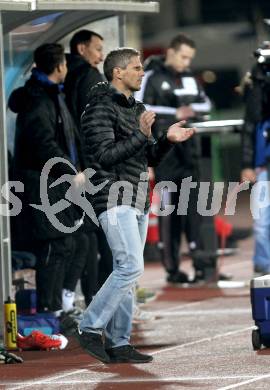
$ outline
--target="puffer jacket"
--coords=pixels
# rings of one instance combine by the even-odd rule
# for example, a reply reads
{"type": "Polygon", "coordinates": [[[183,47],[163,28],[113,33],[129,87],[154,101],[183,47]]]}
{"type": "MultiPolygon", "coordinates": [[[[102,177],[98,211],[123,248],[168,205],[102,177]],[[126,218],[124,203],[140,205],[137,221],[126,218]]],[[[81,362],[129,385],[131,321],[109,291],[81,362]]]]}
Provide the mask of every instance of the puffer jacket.
{"type": "Polygon", "coordinates": [[[87,106],[81,120],[81,129],[84,135],[87,166],[96,172],[91,179],[92,183],[96,186],[108,180],[106,185],[93,196],[93,206],[97,215],[116,204],[108,203],[109,195],[116,200],[117,205],[130,205],[144,211],[149,209],[149,194],[148,175],[140,178],[141,174],[148,171],[148,166],[156,166],[171,147],[171,143],[167,139],[166,131],[161,138],[157,140],[152,137],[146,137],[139,129],[139,117],[145,109],[143,104],[135,100],[133,96],[128,99],[107,82],[97,84],[92,88],[87,106]],[[118,191],[115,183],[121,181],[128,182],[132,187],[132,199],[126,199],[125,192],[120,188],[117,200],[118,191]]]}
{"type": "MultiPolygon", "coordinates": [[[[23,209],[18,218],[18,225],[21,225],[24,234],[43,240],[58,238],[65,234],[52,226],[44,212],[29,206],[31,204],[41,204],[40,191],[40,175],[45,163],[52,158],[61,157],[73,164],[71,156],[70,142],[72,138],[76,146],[78,160],[75,165],[78,170],[83,170],[85,166],[79,136],[75,125],[66,107],[58,85],[54,84],[46,84],[32,76],[23,87],[16,89],[11,95],[8,102],[9,108],[17,114],[14,156],[14,178],[24,183],[24,191],[21,196],[23,209]]],[[[51,205],[65,198],[66,191],[71,187],[66,181],[51,188],[50,185],[58,178],[65,174],[74,176],[77,171],[65,163],[57,163],[49,173],[47,187],[48,198],[51,205]]],[[[55,215],[65,226],[71,227],[79,216],[79,211],[72,205],[55,215]]]]}

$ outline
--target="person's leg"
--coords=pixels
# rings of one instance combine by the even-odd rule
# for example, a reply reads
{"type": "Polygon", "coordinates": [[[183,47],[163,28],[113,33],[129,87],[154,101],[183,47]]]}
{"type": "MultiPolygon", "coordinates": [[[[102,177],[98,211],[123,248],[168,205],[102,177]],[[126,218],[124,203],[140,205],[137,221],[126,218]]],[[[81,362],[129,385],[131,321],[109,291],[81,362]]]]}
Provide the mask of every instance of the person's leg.
{"type": "Polygon", "coordinates": [[[158,218],[160,239],[162,247],[161,256],[161,261],[164,268],[168,273],[168,270],[173,268],[171,257],[170,238],[170,223],[171,215],[167,215],[169,216],[159,216],[158,218]]]}
{"type": "Polygon", "coordinates": [[[89,243],[88,238],[86,234],[82,232],[76,232],[72,234],[73,240],[73,249],[71,259],[69,266],[66,271],[63,285],[62,302],[63,310],[67,312],[68,311],[73,310],[75,295],[75,291],[77,283],[81,276],[86,263],[86,257],[88,253],[88,247],[89,243]]]}
{"type": "MultiPolygon", "coordinates": [[[[176,274],[178,271],[179,260],[178,256],[180,241],[180,236],[181,226],[179,222],[176,214],[177,210],[175,210],[175,215],[171,214],[166,216],[159,216],[159,226],[161,241],[163,246],[162,251],[162,263],[167,273],[172,274],[176,274]],[[176,251],[177,251],[177,256],[174,255],[176,251]],[[175,251],[175,247],[177,247],[177,250],[175,251]],[[175,240],[177,241],[175,244],[175,240]]],[[[170,204],[174,204],[178,201],[178,197],[172,192],[168,192],[167,188],[164,188],[161,194],[163,207],[170,204]]],[[[177,202],[176,205],[177,208],[177,202]]]]}
{"type": "Polygon", "coordinates": [[[101,287],[107,279],[111,273],[113,269],[113,262],[111,250],[109,246],[105,235],[101,227],[100,227],[93,231],[88,234],[89,240],[89,249],[86,262],[86,265],[81,278],[81,286],[85,299],[86,306],[88,306],[92,300],[93,297],[101,287]],[[101,257],[98,259],[98,255],[101,257]]]}
{"type": "MultiPolygon", "coordinates": [[[[254,234],[255,244],[253,260],[254,266],[254,270],[263,273],[270,273],[270,206],[266,206],[258,210],[259,218],[254,219],[254,234]]],[[[257,176],[257,182],[265,181],[265,185],[256,187],[254,200],[258,206],[258,202],[264,202],[265,198],[269,200],[268,176],[266,170],[260,172],[257,176]]],[[[256,207],[256,205],[253,206],[256,207]]]]}
{"type": "MultiPolygon", "coordinates": [[[[105,338],[106,342],[105,345],[106,349],[110,348],[114,348],[119,346],[128,345],[130,340],[130,336],[132,327],[132,317],[134,305],[135,298],[134,293],[134,286],[126,295],[111,319],[107,326],[105,330],[105,338]]],[[[143,250],[146,240],[149,214],[137,214],[138,227],[142,246],[143,250]]]]}
{"type": "Polygon", "coordinates": [[[49,259],[51,250],[51,246],[49,241],[39,241],[36,246],[35,254],[37,259],[36,266],[36,271],[35,275],[36,279],[37,304],[37,312],[41,312],[48,311],[49,309],[51,298],[51,284],[52,280],[46,271],[46,265],[49,259]]]}
{"type": "Polygon", "coordinates": [[[181,234],[182,228],[183,218],[182,216],[177,214],[177,211],[179,199],[179,188],[178,191],[171,194],[171,204],[175,206],[174,210],[173,211],[170,216],[170,234],[171,238],[170,241],[171,259],[172,259],[171,268],[167,270],[170,273],[177,273],[179,269],[180,261],[180,254],[181,234]]]}
{"type": "Polygon", "coordinates": [[[188,208],[187,209],[187,215],[185,219],[184,230],[189,247],[190,250],[196,249],[198,242],[200,232],[200,228],[202,217],[198,212],[197,210],[198,194],[198,188],[193,188],[190,192],[188,208]]]}
{"type": "Polygon", "coordinates": [[[67,234],[64,238],[59,240],[55,240],[54,244],[52,247],[53,252],[51,258],[54,264],[51,270],[47,271],[51,276],[53,283],[51,294],[52,298],[52,310],[55,312],[62,310],[62,293],[66,271],[70,264],[72,257],[75,243],[72,235],[67,234]]]}
{"type": "Polygon", "coordinates": [[[168,246],[169,248],[170,257],[163,260],[168,275],[167,277],[167,281],[174,284],[183,283],[188,283],[188,277],[186,273],[179,270],[180,262],[180,256],[181,234],[183,226],[183,216],[177,214],[179,199],[179,185],[177,191],[170,194],[171,200],[170,204],[175,207],[170,215],[166,217],[168,220],[167,232],[165,233],[167,236],[167,242],[165,242],[165,246],[168,246]]]}
{"type": "Polygon", "coordinates": [[[40,242],[39,246],[36,252],[37,257],[36,270],[37,303],[37,312],[50,311],[58,311],[62,309],[62,290],[66,266],[68,265],[72,251],[72,240],[69,235],[63,237],[45,242],[40,242]]]}
{"type": "Polygon", "coordinates": [[[81,279],[81,286],[82,292],[84,296],[86,306],[88,306],[92,300],[93,296],[97,293],[98,289],[98,243],[96,231],[92,231],[87,233],[88,241],[88,251],[86,255],[86,261],[85,266],[82,272],[81,279]]]}
{"type": "Polygon", "coordinates": [[[131,288],[125,295],[122,300],[120,304],[114,313],[112,317],[108,323],[105,329],[105,349],[115,348],[120,346],[129,345],[130,338],[132,327],[132,319],[134,300],[134,288],[131,288]]]}
{"type": "Polygon", "coordinates": [[[100,258],[98,265],[98,288],[102,288],[101,287],[105,282],[113,270],[113,262],[112,253],[107,241],[107,239],[101,227],[97,231],[98,247],[100,258]]]}
{"type": "MultiPolygon", "coordinates": [[[[136,281],[143,271],[143,249],[138,224],[137,215],[135,209],[127,206],[120,206],[102,213],[99,217],[100,222],[105,233],[112,252],[114,265],[113,271],[102,287],[98,292],[84,313],[83,319],[80,324],[80,330],[87,332],[93,332],[101,334],[125,297],[130,292],[136,281]]],[[[132,317],[132,313],[128,313],[125,320],[129,323],[132,317]]]]}

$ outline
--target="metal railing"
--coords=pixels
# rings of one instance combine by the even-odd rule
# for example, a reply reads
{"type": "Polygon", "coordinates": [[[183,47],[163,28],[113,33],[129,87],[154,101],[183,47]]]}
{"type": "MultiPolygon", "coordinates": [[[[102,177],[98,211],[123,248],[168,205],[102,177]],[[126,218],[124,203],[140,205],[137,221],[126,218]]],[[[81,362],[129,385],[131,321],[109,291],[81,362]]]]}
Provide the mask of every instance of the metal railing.
{"type": "Polygon", "coordinates": [[[197,128],[197,132],[198,134],[207,133],[226,133],[231,132],[240,131],[243,125],[244,121],[241,119],[235,119],[233,120],[218,120],[214,121],[196,122],[192,123],[191,126],[193,126],[197,128]]]}

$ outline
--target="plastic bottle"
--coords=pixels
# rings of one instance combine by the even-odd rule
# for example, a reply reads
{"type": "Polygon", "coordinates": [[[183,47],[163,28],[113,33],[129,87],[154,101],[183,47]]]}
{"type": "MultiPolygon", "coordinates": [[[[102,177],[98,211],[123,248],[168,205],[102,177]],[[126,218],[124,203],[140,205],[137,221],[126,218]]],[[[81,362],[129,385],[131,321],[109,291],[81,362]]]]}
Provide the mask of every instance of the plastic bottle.
{"type": "Polygon", "coordinates": [[[8,297],[8,299],[4,304],[5,327],[4,336],[4,344],[7,349],[17,349],[17,342],[16,342],[18,330],[17,329],[17,317],[16,302],[12,301],[10,297],[8,297]]]}

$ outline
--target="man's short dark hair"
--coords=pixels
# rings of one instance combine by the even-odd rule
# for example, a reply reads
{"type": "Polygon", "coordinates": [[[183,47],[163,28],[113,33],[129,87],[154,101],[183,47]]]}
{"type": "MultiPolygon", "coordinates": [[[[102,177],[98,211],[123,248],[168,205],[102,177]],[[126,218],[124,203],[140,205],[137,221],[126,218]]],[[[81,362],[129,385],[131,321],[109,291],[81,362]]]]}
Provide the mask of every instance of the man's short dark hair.
{"type": "Polygon", "coordinates": [[[77,45],[80,44],[86,44],[90,42],[93,36],[97,37],[102,40],[103,40],[103,37],[99,34],[95,32],[85,29],[79,31],[73,35],[70,41],[70,50],[71,54],[79,54],[78,52],[77,45]]]}
{"type": "Polygon", "coordinates": [[[64,48],[61,44],[53,43],[45,43],[37,48],[34,52],[33,57],[35,63],[38,69],[45,73],[46,75],[50,75],[57,67],[58,66],[64,62],[65,58],[64,48]]]}
{"type": "Polygon", "coordinates": [[[116,67],[121,67],[119,68],[125,69],[130,62],[131,58],[137,56],[141,55],[140,54],[137,50],[132,48],[123,47],[111,51],[107,56],[105,59],[103,67],[104,73],[108,81],[111,82],[113,79],[113,69],[116,67]]]}
{"type": "Polygon", "coordinates": [[[171,40],[169,47],[175,50],[179,50],[181,45],[185,44],[186,45],[194,49],[196,48],[196,45],[194,41],[189,37],[184,34],[180,33],[171,40]]]}

